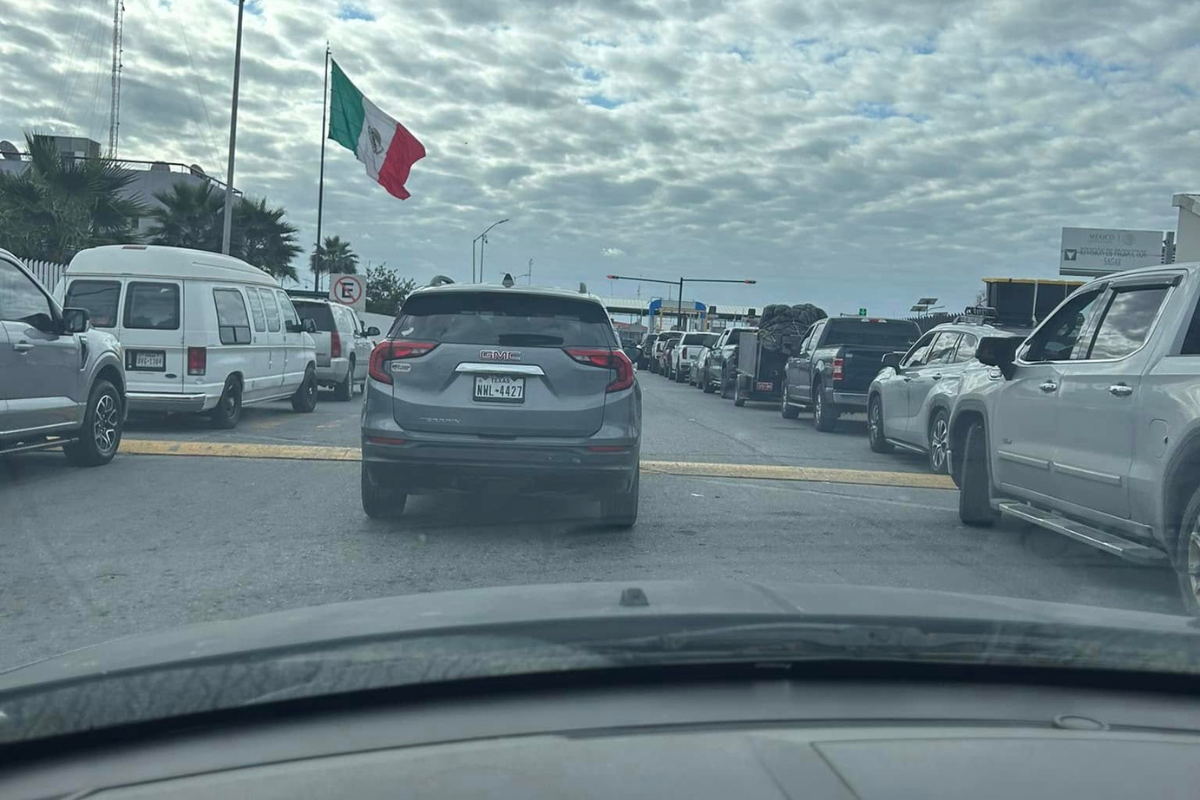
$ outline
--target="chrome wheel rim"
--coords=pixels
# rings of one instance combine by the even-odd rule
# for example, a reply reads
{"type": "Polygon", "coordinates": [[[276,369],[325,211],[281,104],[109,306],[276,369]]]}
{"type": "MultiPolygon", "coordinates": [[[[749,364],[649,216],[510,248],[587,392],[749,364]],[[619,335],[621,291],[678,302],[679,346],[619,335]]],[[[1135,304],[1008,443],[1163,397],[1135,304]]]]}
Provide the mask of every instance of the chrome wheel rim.
{"type": "Polygon", "coordinates": [[[880,440],[882,427],[880,406],[878,402],[871,404],[868,422],[869,435],[872,441],[877,442],[880,440]]]}
{"type": "Polygon", "coordinates": [[[1200,519],[1198,519],[1189,534],[1187,554],[1187,573],[1189,588],[1194,602],[1200,603],[1200,519]]]}
{"type": "Polygon", "coordinates": [[[819,392],[814,392],[814,407],[813,405],[814,412],[813,417],[815,423],[821,418],[823,404],[819,392]]]}
{"type": "Polygon", "coordinates": [[[237,406],[237,399],[233,386],[228,386],[222,401],[224,411],[227,416],[231,416],[236,412],[237,406]]]}
{"type": "Polygon", "coordinates": [[[306,385],[305,394],[308,399],[311,399],[316,393],[316,383],[315,378],[310,375],[306,381],[306,385]]]}
{"type": "Polygon", "coordinates": [[[119,413],[116,401],[110,394],[103,394],[97,402],[94,417],[94,440],[98,450],[102,453],[106,454],[116,447],[118,436],[119,413]]]}
{"type": "Polygon", "coordinates": [[[946,462],[946,454],[948,435],[948,424],[944,417],[939,416],[934,422],[931,429],[930,446],[931,462],[934,468],[938,470],[943,469],[946,462]]]}

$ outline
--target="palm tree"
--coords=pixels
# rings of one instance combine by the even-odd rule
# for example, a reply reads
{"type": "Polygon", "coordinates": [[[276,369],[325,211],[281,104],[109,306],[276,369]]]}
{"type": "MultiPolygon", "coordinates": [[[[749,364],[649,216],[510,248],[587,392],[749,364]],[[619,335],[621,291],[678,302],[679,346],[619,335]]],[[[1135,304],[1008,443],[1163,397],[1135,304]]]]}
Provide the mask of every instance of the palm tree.
{"type": "Polygon", "coordinates": [[[358,257],[350,248],[349,243],[342,240],[337,236],[325,238],[323,245],[318,246],[315,251],[310,257],[310,269],[315,276],[314,287],[319,287],[320,276],[327,273],[336,274],[357,274],[358,257]]]}
{"type": "Polygon", "coordinates": [[[174,184],[169,192],[158,192],[153,196],[162,206],[153,209],[149,215],[154,221],[147,233],[151,243],[156,244],[217,252],[221,249],[224,194],[216,192],[210,183],[191,184],[181,181],[174,184]]]}
{"type": "Polygon", "coordinates": [[[297,271],[292,261],[301,251],[295,240],[297,229],[284,220],[285,209],[268,207],[265,199],[254,200],[242,199],[234,210],[233,228],[234,232],[231,243],[232,254],[278,278],[298,279],[297,271]]]}
{"type": "Polygon", "coordinates": [[[136,219],[148,211],[137,199],[122,196],[136,176],[110,160],[64,158],[51,139],[26,134],[26,144],[30,157],[30,166],[20,174],[0,173],[0,245],[23,257],[65,263],[79,250],[96,245],[137,242],[136,219]]]}

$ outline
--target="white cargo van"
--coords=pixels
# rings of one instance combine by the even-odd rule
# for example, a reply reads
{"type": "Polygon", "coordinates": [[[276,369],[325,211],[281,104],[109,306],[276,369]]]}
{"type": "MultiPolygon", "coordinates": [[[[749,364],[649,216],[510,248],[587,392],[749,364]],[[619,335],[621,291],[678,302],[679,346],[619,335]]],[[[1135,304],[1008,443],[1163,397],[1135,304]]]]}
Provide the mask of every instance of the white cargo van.
{"type": "Polygon", "coordinates": [[[88,309],[94,327],[113,333],[122,343],[127,375],[128,402],[130,411],[207,412],[218,427],[234,428],[245,405],[290,398],[295,411],[310,412],[315,407],[317,391],[315,346],[310,325],[301,321],[287,295],[268,274],[235,258],[209,252],[161,246],[115,245],[82,250],[72,260],[55,292],[70,305],[88,309]]]}

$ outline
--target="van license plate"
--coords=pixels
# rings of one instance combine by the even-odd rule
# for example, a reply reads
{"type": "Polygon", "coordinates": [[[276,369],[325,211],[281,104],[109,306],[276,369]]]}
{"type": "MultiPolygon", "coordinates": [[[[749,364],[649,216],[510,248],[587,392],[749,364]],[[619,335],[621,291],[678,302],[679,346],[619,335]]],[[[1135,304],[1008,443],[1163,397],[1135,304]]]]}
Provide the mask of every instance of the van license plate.
{"type": "Polygon", "coordinates": [[[127,369],[157,371],[161,371],[165,370],[165,352],[161,351],[138,351],[127,351],[127,369]]]}
{"type": "Polygon", "coordinates": [[[484,402],[523,403],[524,397],[525,381],[524,377],[515,377],[503,375],[477,375],[474,380],[474,400],[484,402]]]}
{"type": "Polygon", "coordinates": [[[759,381],[761,382],[756,382],[756,391],[772,391],[774,387],[773,382],[763,382],[759,381]]]}

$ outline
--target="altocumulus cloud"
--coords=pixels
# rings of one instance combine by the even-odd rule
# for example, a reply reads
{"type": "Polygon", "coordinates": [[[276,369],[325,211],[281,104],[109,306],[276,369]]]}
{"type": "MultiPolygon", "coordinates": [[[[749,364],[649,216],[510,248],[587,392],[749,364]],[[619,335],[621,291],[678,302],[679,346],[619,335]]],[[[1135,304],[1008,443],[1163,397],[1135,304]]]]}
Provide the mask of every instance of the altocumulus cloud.
{"type": "MultiPolygon", "coordinates": [[[[357,244],[363,259],[382,260],[422,280],[431,272],[469,276],[468,241],[500,217],[512,220],[489,235],[487,259],[499,275],[537,257],[539,280],[569,286],[603,276],[605,260],[620,254],[645,276],[751,277],[757,286],[706,288],[710,302],[814,301],[835,313],[866,306],[874,312],[902,312],[919,295],[937,294],[948,307],[970,301],[985,274],[1053,275],[1060,225],[1171,228],[1170,194],[1199,186],[1200,4],[1151,0],[1141,3],[954,2],[943,0],[833,2],[629,0],[610,2],[444,0],[418,3],[273,0],[246,17],[238,162],[240,187],[285,205],[307,243],[315,233],[324,41],[363,91],[425,142],[429,156],[414,168],[407,203],[392,200],[338,147],[327,156],[325,229],[357,244]]],[[[126,157],[200,163],[215,174],[224,171],[236,7],[228,0],[171,0],[127,5],[121,153],[126,157]]],[[[108,36],[105,3],[87,2],[72,10],[0,0],[6,31],[0,63],[0,137],[13,139],[29,128],[106,138],[108,36]]]]}

